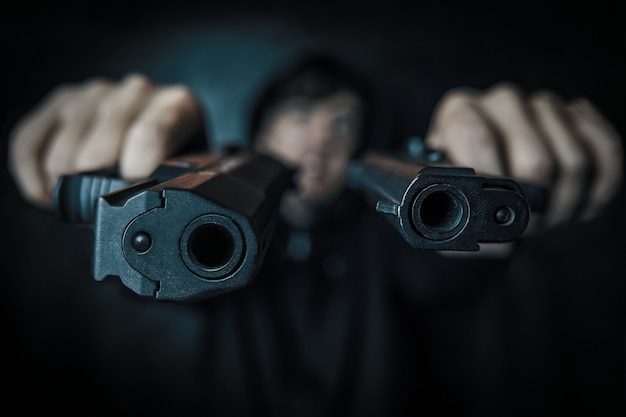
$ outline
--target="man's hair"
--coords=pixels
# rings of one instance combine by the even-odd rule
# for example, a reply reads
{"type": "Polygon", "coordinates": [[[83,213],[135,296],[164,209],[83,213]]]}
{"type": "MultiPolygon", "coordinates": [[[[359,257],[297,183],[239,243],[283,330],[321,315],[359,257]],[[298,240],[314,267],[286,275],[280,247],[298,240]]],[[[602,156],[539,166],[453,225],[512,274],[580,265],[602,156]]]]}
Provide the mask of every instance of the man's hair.
{"type": "Polygon", "coordinates": [[[362,107],[362,116],[358,133],[359,145],[354,153],[359,153],[367,147],[368,141],[369,124],[372,119],[371,111],[373,98],[371,87],[364,77],[346,64],[327,53],[314,52],[303,55],[300,59],[270,80],[260,95],[253,109],[250,132],[252,143],[257,139],[269,115],[290,99],[296,97],[303,97],[314,102],[322,100],[342,91],[348,91],[353,93],[360,99],[362,107]]]}

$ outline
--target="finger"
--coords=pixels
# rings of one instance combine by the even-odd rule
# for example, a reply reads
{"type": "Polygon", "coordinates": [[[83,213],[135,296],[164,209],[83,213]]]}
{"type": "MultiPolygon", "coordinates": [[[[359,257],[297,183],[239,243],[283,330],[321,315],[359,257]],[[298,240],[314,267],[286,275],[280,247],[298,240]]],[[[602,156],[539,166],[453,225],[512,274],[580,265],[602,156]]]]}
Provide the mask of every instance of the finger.
{"type": "Polygon", "coordinates": [[[156,94],[151,97],[149,103],[134,121],[128,132],[121,149],[120,166],[122,176],[129,179],[146,177],[167,157],[180,148],[191,135],[202,129],[202,113],[199,103],[190,91],[184,87],[174,86],[159,90],[156,94]]]}
{"type": "Polygon", "coordinates": [[[588,201],[582,212],[583,219],[591,219],[615,196],[621,186],[623,179],[623,146],[620,136],[613,127],[587,99],[579,99],[566,106],[571,118],[573,127],[588,149],[593,160],[594,175],[591,180],[588,201]]]}
{"type": "Polygon", "coordinates": [[[93,102],[90,111],[94,116],[92,125],[75,157],[74,167],[75,171],[87,171],[111,166],[118,162],[119,157],[125,135],[133,121],[152,94],[153,86],[145,77],[138,75],[133,75],[128,77],[121,83],[106,94],[99,97],[93,102]]]}
{"type": "Polygon", "coordinates": [[[493,87],[482,96],[478,103],[482,111],[487,115],[501,142],[507,169],[507,174],[517,179],[542,184],[548,184],[553,174],[554,165],[550,151],[537,130],[531,117],[523,94],[518,88],[510,84],[503,83],[493,87]]]}
{"type": "Polygon", "coordinates": [[[445,151],[453,165],[470,167],[485,175],[504,175],[505,171],[499,145],[498,140],[488,120],[475,103],[477,99],[476,95],[466,90],[462,91],[458,90],[447,95],[442,99],[435,115],[433,127],[426,140],[432,148],[445,151]]]}
{"type": "Polygon", "coordinates": [[[62,87],[57,89],[35,110],[23,118],[16,126],[10,136],[9,151],[9,166],[20,190],[26,199],[33,203],[45,206],[49,205],[51,199],[46,175],[42,165],[44,151],[58,125],[57,114],[59,107],[71,99],[74,93],[71,87],[62,87]]]}
{"type": "Polygon", "coordinates": [[[84,139],[94,119],[95,110],[99,102],[108,92],[111,88],[110,83],[99,79],[90,82],[80,88],[72,98],[59,107],[56,115],[59,122],[59,127],[50,141],[50,145],[45,154],[43,163],[47,186],[51,191],[61,175],[72,173],[76,170],[75,157],[80,144],[84,139]]]}
{"type": "Polygon", "coordinates": [[[542,132],[547,144],[552,150],[557,167],[556,175],[553,186],[546,218],[547,225],[558,225],[574,218],[586,196],[587,180],[589,165],[585,150],[575,132],[571,127],[570,120],[565,114],[563,101],[554,94],[546,92],[535,93],[530,99],[529,103],[538,125],[542,132]]]}

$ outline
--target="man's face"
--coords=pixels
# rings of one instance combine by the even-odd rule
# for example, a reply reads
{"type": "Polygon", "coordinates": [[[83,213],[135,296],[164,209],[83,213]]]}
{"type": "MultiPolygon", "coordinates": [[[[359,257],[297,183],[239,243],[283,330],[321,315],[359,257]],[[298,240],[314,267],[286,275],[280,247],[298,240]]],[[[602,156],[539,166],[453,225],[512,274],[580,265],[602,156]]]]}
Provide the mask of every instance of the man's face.
{"type": "Polygon", "coordinates": [[[349,160],[358,144],[359,126],[361,122],[361,108],[359,99],[353,94],[347,91],[338,93],[314,102],[309,99],[296,97],[289,99],[272,113],[258,142],[260,150],[267,152],[288,164],[299,168],[296,181],[299,197],[303,200],[314,204],[328,201],[337,195],[342,186],[349,160]]]}

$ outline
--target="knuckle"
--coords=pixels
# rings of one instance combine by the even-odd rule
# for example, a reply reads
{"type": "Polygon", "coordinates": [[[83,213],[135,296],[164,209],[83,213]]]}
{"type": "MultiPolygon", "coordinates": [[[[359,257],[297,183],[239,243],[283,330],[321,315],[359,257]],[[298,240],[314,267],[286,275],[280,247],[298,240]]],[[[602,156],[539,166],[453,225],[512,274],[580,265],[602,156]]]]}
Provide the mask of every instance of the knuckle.
{"type": "Polygon", "coordinates": [[[124,113],[131,103],[149,92],[152,88],[151,84],[145,76],[132,74],[121,83],[116,86],[109,94],[103,94],[97,104],[96,111],[98,116],[107,118],[112,117],[117,117],[120,113],[124,113]]]}
{"type": "Polygon", "coordinates": [[[74,168],[79,171],[91,170],[113,164],[115,161],[115,156],[108,153],[99,151],[91,147],[85,147],[77,154],[74,164],[74,168]]]}
{"type": "Polygon", "coordinates": [[[516,102],[521,101],[524,94],[520,86],[512,82],[508,81],[503,81],[498,83],[490,87],[486,94],[491,97],[495,99],[500,100],[503,102],[516,102]]]}
{"type": "Polygon", "coordinates": [[[63,124],[70,123],[82,112],[83,108],[79,100],[72,100],[63,103],[58,110],[58,116],[60,120],[63,124]]]}
{"type": "Polygon", "coordinates": [[[550,101],[554,100],[556,96],[555,93],[549,90],[541,89],[543,90],[538,90],[532,93],[531,95],[531,99],[535,100],[546,101],[550,101]]]}
{"type": "Polygon", "coordinates": [[[560,106],[563,104],[561,99],[555,92],[548,90],[539,90],[532,93],[529,99],[530,103],[537,105],[545,104],[554,107],[560,106]]]}
{"type": "Polygon", "coordinates": [[[546,153],[529,153],[516,158],[512,162],[512,172],[514,176],[535,181],[544,182],[549,180],[552,178],[555,171],[555,164],[551,157],[546,153]]]}
{"type": "Polygon", "coordinates": [[[111,85],[110,81],[106,80],[103,78],[95,78],[86,81],[84,85],[84,90],[86,94],[97,94],[106,89],[110,87],[111,85]]]}
{"type": "Polygon", "coordinates": [[[586,173],[589,167],[589,162],[587,158],[581,149],[573,148],[562,154],[561,169],[566,175],[576,175],[586,173]]]}
{"type": "Polygon", "coordinates": [[[583,96],[572,100],[564,105],[570,112],[575,117],[581,118],[589,122],[596,123],[603,118],[597,108],[591,100],[583,96]]]}
{"type": "Polygon", "coordinates": [[[52,155],[44,161],[43,168],[50,176],[55,177],[65,174],[69,172],[71,168],[67,163],[67,161],[57,157],[53,157],[52,155]]]}
{"type": "Polygon", "coordinates": [[[128,131],[127,140],[132,142],[134,146],[143,149],[149,148],[155,146],[157,146],[167,139],[171,130],[170,126],[162,121],[156,121],[137,123],[132,126],[128,131]]]}
{"type": "Polygon", "coordinates": [[[161,126],[159,129],[166,128],[170,128],[184,119],[195,109],[195,99],[192,93],[187,88],[176,88],[167,92],[167,95],[164,99],[166,103],[160,110],[160,118],[157,124],[161,126]]]}
{"type": "Polygon", "coordinates": [[[184,86],[173,86],[167,88],[164,93],[165,93],[168,101],[172,106],[177,107],[182,107],[191,105],[195,102],[195,98],[193,94],[190,89],[184,86]]]}
{"type": "Polygon", "coordinates": [[[466,89],[457,88],[449,90],[444,94],[440,100],[439,105],[439,110],[446,113],[455,110],[469,106],[473,102],[474,98],[474,94],[470,90],[466,89]]]}
{"type": "Polygon", "coordinates": [[[460,141],[463,141],[468,148],[473,149],[477,151],[489,148],[495,146],[495,139],[492,133],[485,123],[481,123],[477,121],[466,123],[459,127],[457,135],[460,141]]]}
{"type": "Polygon", "coordinates": [[[96,113],[99,117],[103,117],[108,118],[117,114],[119,110],[120,106],[120,99],[115,96],[108,96],[98,101],[96,108],[96,113]]]}
{"type": "Polygon", "coordinates": [[[124,81],[121,85],[123,89],[127,89],[135,93],[144,93],[150,91],[153,87],[152,83],[145,75],[141,74],[130,74],[124,81]]]}
{"type": "Polygon", "coordinates": [[[132,73],[128,75],[124,78],[124,83],[130,85],[151,85],[151,83],[148,77],[141,73],[132,73]]]}
{"type": "Polygon", "coordinates": [[[60,84],[53,89],[50,93],[47,100],[48,103],[61,102],[66,100],[70,97],[76,94],[78,89],[75,85],[71,84],[63,83],[65,84],[60,84]]]}
{"type": "MultiPolygon", "coordinates": [[[[88,111],[93,111],[92,102],[102,103],[107,97],[106,93],[111,84],[102,79],[95,79],[86,82],[83,86],[73,88],[73,92],[69,99],[64,100],[59,104],[58,113],[59,118],[62,122],[70,124],[78,117],[85,116],[88,111]]],[[[97,103],[96,109],[100,106],[97,103]]]]}

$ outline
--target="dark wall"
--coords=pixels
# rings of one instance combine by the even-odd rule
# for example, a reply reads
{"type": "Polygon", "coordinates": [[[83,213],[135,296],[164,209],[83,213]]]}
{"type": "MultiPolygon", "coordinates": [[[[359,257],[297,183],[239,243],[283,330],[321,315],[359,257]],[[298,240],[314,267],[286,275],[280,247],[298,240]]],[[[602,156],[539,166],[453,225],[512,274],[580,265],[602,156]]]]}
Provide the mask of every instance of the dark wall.
{"type": "Polygon", "coordinates": [[[624,88],[622,56],[625,44],[622,23],[625,8],[618,0],[587,3],[530,0],[512,3],[491,1],[471,2],[317,2],[294,4],[284,1],[257,3],[251,2],[177,2],[176,7],[170,2],[90,2],[89,7],[79,2],[20,2],[3,4],[2,47],[6,62],[3,67],[3,113],[15,114],[27,108],[58,83],[81,80],[98,75],[118,77],[132,70],[148,72],[165,81],[184,81],[184,74],[177,74],[181,69],[170,62],[169,70],[163,70],[163,57],[171,53],[176,41],[188,34],[211,28],[233,27],[251,37],[250,28],[262,27],[266,37],[285,47],[305,38],[314,38],[330,44],[368,68],[389,93],[400,98],[405,115],[404,131],[425,131],[434,103],[447,88],[458,85],[485,87],[502,80],[512,80],[529,89],[550,88],[569,98],[581,95],[588,95],[619,125],[624,109],[620,95],[624,88]]]}

